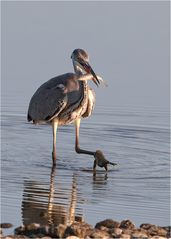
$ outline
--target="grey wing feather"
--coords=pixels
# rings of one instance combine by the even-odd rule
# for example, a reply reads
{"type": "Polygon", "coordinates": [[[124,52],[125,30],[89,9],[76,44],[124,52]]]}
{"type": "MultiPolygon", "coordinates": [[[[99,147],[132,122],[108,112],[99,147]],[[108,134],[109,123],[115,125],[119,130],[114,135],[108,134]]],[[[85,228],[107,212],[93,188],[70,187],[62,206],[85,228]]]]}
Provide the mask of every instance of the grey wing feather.
{"type": "Polygon", "coordinates": [[[29,106],[27,119],[29,121],[33,120],[34,122],[45,121],[49,121],[51,120],[59,114],[65,107],[67,103],[68,98],[66,93],[65,92],[65,87],[67,84],[68,80],[72,79],[76,76],[72,73],[68,73],[54,78],[48,81],[42,85],[40,86],[31,99],[29,106]]]}

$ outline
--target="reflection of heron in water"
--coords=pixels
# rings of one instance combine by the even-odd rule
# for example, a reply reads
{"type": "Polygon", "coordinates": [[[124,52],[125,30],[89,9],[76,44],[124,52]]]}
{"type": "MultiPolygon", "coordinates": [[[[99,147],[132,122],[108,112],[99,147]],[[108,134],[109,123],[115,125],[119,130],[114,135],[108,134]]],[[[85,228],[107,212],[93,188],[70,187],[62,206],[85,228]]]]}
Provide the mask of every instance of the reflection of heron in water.
{"type": "Polygon", "coordinates": [[[33,181],[31,182],[25,182],[24,189],[22,207],[23,224],[38,223],[42,225],[49,225],[70,224],[77,220],[83,220],[81,213],[76,215],[77,191],[76,182],[76,177],[77,176],[73,175],[72,183],[72,187],[70,195],[67,194],[66,190],[58,191],[60,192],[55,192],[55,167],[52,167],[50,183],[50,189],[45,189],[45,185],[33,181]],[[69,200],[69,205],[67,204],[69,200]]]}

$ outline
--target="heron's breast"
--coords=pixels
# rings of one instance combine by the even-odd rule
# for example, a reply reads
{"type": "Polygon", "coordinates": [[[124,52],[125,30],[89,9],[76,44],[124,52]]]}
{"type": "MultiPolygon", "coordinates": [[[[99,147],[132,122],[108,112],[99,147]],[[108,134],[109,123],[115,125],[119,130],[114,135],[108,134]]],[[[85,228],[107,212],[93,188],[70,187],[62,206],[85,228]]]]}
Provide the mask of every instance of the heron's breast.
{"type": "Polygon", "coordinates": [[[71,105],[66,109],[65,109],[58,115],[59,125],[69,124],[73,122],[78,118],[80,117],[86,112],[88,103],[88,88],[87,84],[84,84],[83,87],[83,95],[81,99],[77,102],[71,105]]]}
{"type": "Polygon", "coordinates": [[[84,117],[89,117],[91,115],[94,108],[95,102],[95,93],[92,89],[88,88],[87,99],[87,104],[86,109],[83,115],[82,116],[82,117],[86,118],[84,117]]]}

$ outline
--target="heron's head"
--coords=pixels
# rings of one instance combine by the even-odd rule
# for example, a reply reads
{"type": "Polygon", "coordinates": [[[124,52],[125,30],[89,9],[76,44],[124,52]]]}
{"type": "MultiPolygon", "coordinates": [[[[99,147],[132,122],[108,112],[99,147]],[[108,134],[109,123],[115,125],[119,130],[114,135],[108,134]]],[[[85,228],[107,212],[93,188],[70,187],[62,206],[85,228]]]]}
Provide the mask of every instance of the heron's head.
{"type": "Polygon", "coordinates": [[[99,83],[100,85],[100,83],[97,77],[89,63],[89,57],[88,55],[84,50],[80,49],[75,49],[72,54],[71,57],[71,58],[73,62],[74,68],[75,70],[78,69],[86,73],[91,74],[92,74],[93,78],[92,79],[94,83],[98,86],[99,83]]]}

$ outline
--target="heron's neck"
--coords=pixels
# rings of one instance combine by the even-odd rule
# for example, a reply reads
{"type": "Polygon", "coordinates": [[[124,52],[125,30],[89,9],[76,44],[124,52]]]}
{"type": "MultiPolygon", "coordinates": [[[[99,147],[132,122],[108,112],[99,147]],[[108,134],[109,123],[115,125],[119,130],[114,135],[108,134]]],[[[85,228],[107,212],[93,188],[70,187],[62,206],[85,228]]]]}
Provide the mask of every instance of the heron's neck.
{"type": "Polygon", "coordinates": [[[77,75],[79,75],[79,76],[84,74],[84,72],[78,65],[74,65],[74,70],[77,75]]]}
{"type": "MultiPolygon", "coordinates": [[[[74,65],[74,70],[76,74],[76,75],[81,76],[85,74],[85,73],[78,65],[74,65]]],[[[79,81],[79,84],[83,85],[81,86],[86,86],[87,84],[87,80],[83,81],[79,81]]]]}

